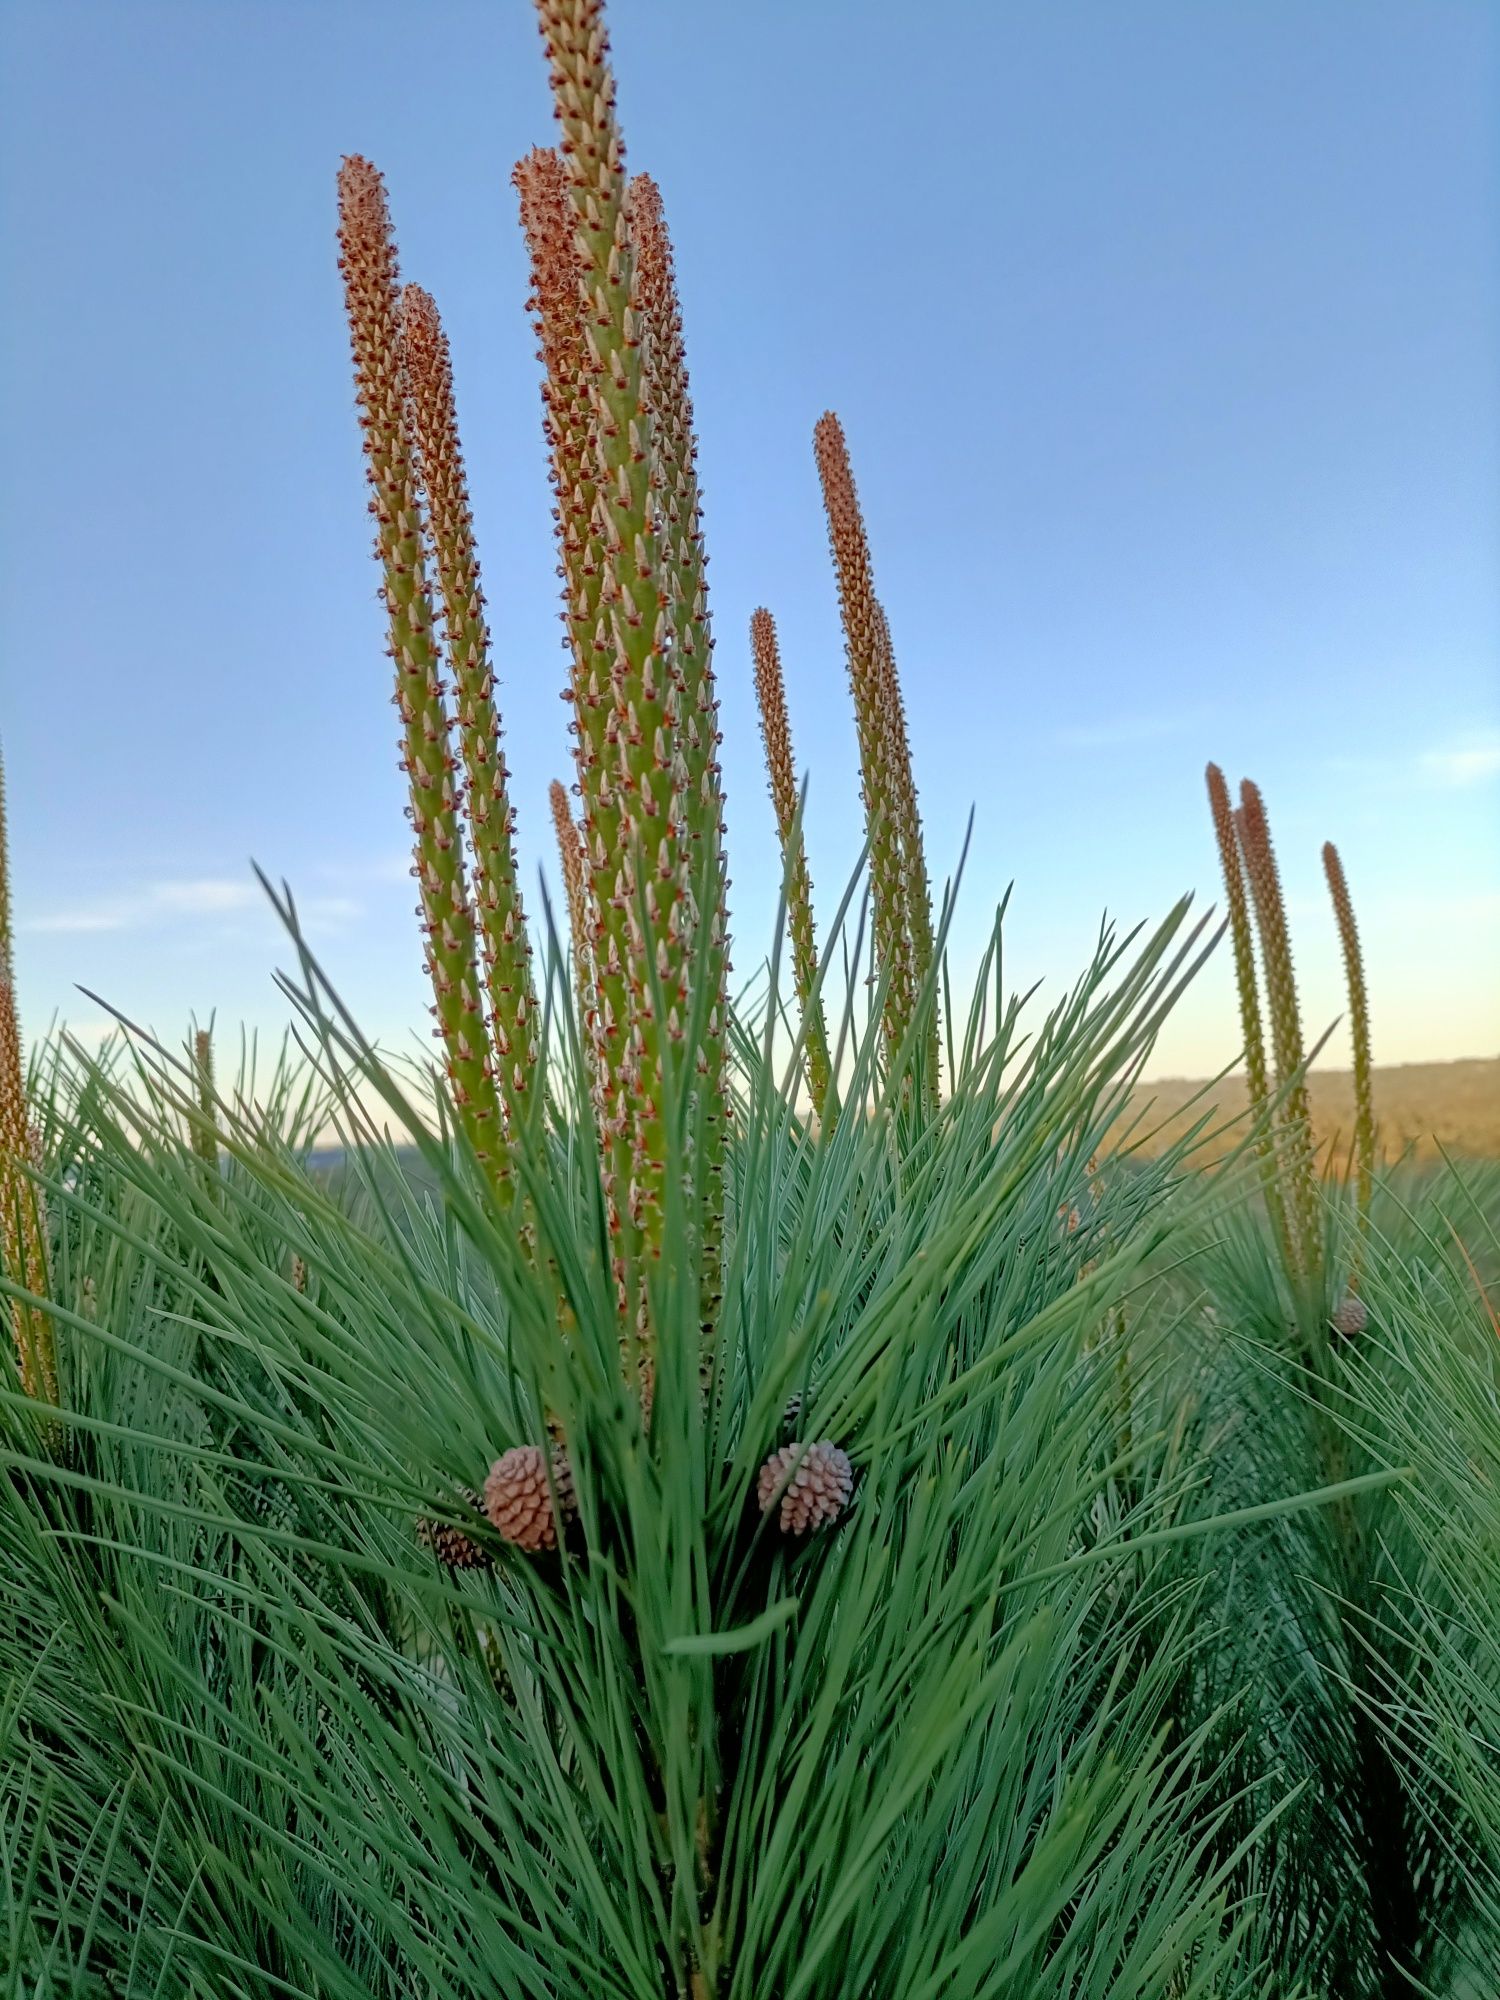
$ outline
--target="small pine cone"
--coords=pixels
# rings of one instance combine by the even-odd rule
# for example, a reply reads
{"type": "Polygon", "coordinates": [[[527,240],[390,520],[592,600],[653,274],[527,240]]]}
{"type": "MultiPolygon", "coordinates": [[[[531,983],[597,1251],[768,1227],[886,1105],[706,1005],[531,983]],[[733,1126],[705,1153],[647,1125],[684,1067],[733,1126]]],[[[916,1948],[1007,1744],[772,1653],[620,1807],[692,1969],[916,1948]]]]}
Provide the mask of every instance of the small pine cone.
{"type": "MultiPolygon", "coordinates": [[[[446,1566],[453,1569],[475,1569],[489,1566],[490,1556],[464,1529],[453,1524],[422,1517],[417,1522],[418,1541],[446,1566]]],[[[478,1513],[482,1511],[480,1495],[465,1488],[460,1497],[478,1513]]]]}
{"type": "Polygon", "coordinates": [[[295,1527],[297,1518],[295,1502],[289,1488],[281,1480],[249,1474],[235,1479],[233,1491],[244,1520],[277,1528],[295,1527]]]}
{"type": "Polygon", "coordinates": [[[757,1500],[762,1513],[768,1512],[780,1493],[779,1525],[784,1533],[800,1535],[838,1517],[847,1505],[853,1486],[852,1468],[847,1453],[826,1439],[807,1445],[795,1441],[772,1454],[761,1468],[757,1485],[757,1500]]]}
{"type": "MultiPolygon", "coordinates": [[[[494,1462],[484,1486],[483,1505],[488,1517],[503,1538],[529,1554],[557,1548],[558,1524],[548,1480],[548,1460],[538,1446],[520,1446],[510,1449],[494,1462]]],[[[565,1452],[554,1446],[551,1452],[551,1476],[564,1526],[576,1513],[576,1497],[571,1468],[565,1452]]]]}
{"type": "Polygon", "coordinates": [[[1330,1321],[1331,1328],[1337,1337],[1348,1340],[1356,1338],[1365,1332],[1368,1324],[1368,1307],[1357,1294],[1349,1292],[1334,1311],[1330,1321]]]}

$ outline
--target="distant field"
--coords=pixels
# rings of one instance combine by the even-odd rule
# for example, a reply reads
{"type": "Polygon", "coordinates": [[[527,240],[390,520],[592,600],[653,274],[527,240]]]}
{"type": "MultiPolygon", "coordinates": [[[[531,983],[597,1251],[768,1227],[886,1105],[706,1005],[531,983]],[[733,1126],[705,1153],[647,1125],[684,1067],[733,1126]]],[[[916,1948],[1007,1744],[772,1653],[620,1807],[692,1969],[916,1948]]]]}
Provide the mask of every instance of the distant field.
{"type": "MultiPolygon", "coordinates": [[[[1417,1159],[1435,1158],[1440,1148],[1462,1157],[1500,1159],[1500,1058],[1393,1066],[1376,1070],[1374,1096],[1383,1154],[1393,1159],[1408,1151],[1417,1159]]],[[[1143,1127],[1166,1123],[1148,1152],[1180,1135],[1211,1101],[1227,1116],[1245,1109],[1243,1079],[1227,1077],[1190,1111],[1183,1109],[1205,1086],[1200,1082],[1168,1078],[1142,1085],[1134,1095],[1131,1110],[1144,1113],[1143,1127]]],[[[1331,1140],[1347,1144],[1353,1128],[1352,1076],[1348,1071],[1313,1071],[1309,1080],[1316,1139],[1320,1146],[1331,1140]]]]}

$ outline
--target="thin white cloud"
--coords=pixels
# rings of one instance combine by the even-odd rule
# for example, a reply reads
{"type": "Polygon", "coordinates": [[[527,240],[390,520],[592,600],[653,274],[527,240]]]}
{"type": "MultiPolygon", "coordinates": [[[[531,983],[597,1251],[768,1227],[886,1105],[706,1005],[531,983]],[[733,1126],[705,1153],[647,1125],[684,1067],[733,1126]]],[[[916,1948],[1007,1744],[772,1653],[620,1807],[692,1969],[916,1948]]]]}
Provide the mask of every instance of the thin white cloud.
{"type": "Polygon", "coordinates": [[[412,853],[408,850],[374,857],[363,861],[347,860],[316,863],[311,872],[319,879],[344,885],[372,884],[387,885],[408,883],[412,874],[412,853]]]}
{"type": "MultiPolygon", "coordinates": [[[[261,909],[270,915],[269,904],[259,884],[230,878],[192,878],[159,882],[88,905],[55,909],[24,919],[19,927],[26,932],[74,935],[192,926],[261,909]]],[[[325,895],[299,900],[298,910],[305,927],[325,932],[341,927],[361,915],[361,905],[350,897],[325,895]]],[[[219,927],[215,935],[241,934],[241,926],[219,927]]]]}
{"type": "Polygon", "coordinates": [[[1481,739],[1423,752],[1419,765],[1422,775],[1430,781],[1451,788],[1465,787],[1484,782],[1500,774],[1500,736],[1481,739]]]}
{"type": "Polygon", "coordinates": [[[194,915],[220,914],[252,907],[264,900],[264,893],[255,882],[207,878],[155,884],[149,892],[149,904],[167,912],[194,915]]]}
{"type": "Polygon", "coordinates": [[[22,919],[17,927],[25,933],[79,934],[105,932],[128,928],[129,922],[128,913],[120,906],[55,910],[36,917],[22,919]]]}
{"type": "Polygon", "coordinates": [[[1493,937],[1494,926],[1500,918],[1500,890],[1476,890],[1449,894],[1409,893],[1385,897],[1375,907],[1375,918],[1385,917],[1393,929],[1406,934],[1414,923],[1456,937],[1466,934],[1482,939],[1487,935],[1493,937]]]}
{"type": "Polygon", "coordinates": [[[336,896],[321,896],[297,901],[297,913],[305,931],[321,934],[341,928],[363,914],[362,905],[352,898],[336,896]]]}
{"type": "Polygon", "coordinates": [[[1059,748],[1076,750],[1105,749],[1161,740],[1184,734],[1202,718],[1185,712],[1165,715],[1124,716],[1095,723],[1058,730],[1054,739],[1059,748]]]}

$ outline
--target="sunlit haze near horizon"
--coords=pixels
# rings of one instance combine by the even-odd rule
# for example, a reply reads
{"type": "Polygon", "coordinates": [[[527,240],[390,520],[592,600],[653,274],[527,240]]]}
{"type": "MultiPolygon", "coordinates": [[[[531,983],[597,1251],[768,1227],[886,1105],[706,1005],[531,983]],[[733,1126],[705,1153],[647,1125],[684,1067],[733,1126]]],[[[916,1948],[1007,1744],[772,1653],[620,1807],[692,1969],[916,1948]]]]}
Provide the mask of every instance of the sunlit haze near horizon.
{"type": "MultiPolygon", "coordinates": [[[[769,951],[780,872],[751,689],[747,617],[762,602],[777,614],[820,910],[829,919],[860,850],[856,746],[810,435],[825,407],[843,417],[902,672],[932,869],[941,882],[974,827],[952,947],[957,983],[971,973],[1007,882],[1006,983],[1061,991],[1085,966],[1105,913],[1123,928],[1220,895],[1202,772],[1208,758],[1261,783],[1282,862],[1309,1030],[1343,1011],[1343,988],[1318,851],[1338,842],[1362,922],[1378,1063],[1495,1055],[1500,1027],[1500,10],[1477,0],[1223,0],[917,6],[913,0],[615,0],[609,10],[630,163],[659,179],[676,248],[699,433],[724,748],[737,981],[769,951]]],[[[552,132],[541,47],[528,0],[215,4],[210,0],[10,0],[0,15],[0,225],[11,290],[1,333],[6,644],[0,705],[16,905],[17,990],[31,1034],[60,1014],[89,1038],[106,1018],[79,986],[177,1039],[193,1013],[275,1032],[288,1017],[272,975],[290,956],[249,867],[291,882],[329,976],[372,1036],[411,1048],[427,1008],[333,234],[339,156],[364,151],[385,171],[406,275],[435,293],[451,337],[529,899],[556,873],[546,787],[571,771],[544,445],[511,164],[552,132]]],[[[1231,968],[1221,949],[1166,1026],[1152,1072],[1203,1076],[1232,1061],[1238,1040],[1231,968]]]]}

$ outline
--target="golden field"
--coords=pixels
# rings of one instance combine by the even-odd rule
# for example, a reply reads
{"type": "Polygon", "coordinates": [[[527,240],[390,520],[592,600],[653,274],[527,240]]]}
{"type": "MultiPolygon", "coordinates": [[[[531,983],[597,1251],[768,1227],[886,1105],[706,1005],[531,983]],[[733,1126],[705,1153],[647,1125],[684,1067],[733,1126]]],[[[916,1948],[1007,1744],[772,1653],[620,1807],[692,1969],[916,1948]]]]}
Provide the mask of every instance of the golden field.
{"type": "MultiPolygon", "coordinates": [[[[1376,1069],[1373,1093],[1383,1156],[1391,1160],[1407,1154],[1418,1160],[1436,1158],[1440,1151],[1467,1158],[1500,1158],[1500,1059],[1496,1058],[1400,1065],[1376,1069]]],[[[1212,1085],[1181,1079],[1162,1079],[1138,1086],[1131,1099],[1131,1115],[1140,1117],[1139,1132],[1153,1135],[1143,1149],[1149,1154],[1179,1136],[1213,1104],[1219,1110],[1215,1125],[1247,1108],[1242,1076],[1233,1074],[1212,1085]]],[[[1353,1091],[1350,1071],[1313,1071],[1308,1079],[1317,1145],[1347,1148],[1353,1128],[1353,1091]]]]}

